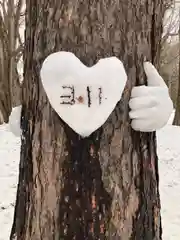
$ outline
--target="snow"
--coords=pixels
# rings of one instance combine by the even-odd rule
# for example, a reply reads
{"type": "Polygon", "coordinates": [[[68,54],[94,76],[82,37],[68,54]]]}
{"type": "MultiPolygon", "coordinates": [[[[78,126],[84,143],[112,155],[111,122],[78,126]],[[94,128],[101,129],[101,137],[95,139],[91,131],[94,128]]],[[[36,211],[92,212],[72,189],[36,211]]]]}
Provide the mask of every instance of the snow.
{"type": "Polygon", "coordinates": [[[164,236],[163,240],[176,240],[180,239],[180,180],[180,149],[179,145],[180,141],[180,127],[172,126],[170,125],[157,132],[159,162],[160,182],[160,189],[162,209],[162,222],[164,226],[164,236]]]}
{"type": "MultiPolygon", "coordinates": [[[[180,191],[180,149],[179,145],[180,141],[180,127],[171,126],[173,115],[167,126],[157,132],[158,148],[159,162],[160,184],[160,189],[162,209],[163,236],[163,240],[179,240],[180,238],[180,191]]],[[[9,125],[2,125],[0,128],[0,183],[1,181],[0,190],[0,240],[8,240],[12,224],[14,207],[16,195],[16,189],[18,178],[18,166],[20,154],[20,139],[12,134],[9,130],[9,125]]]]}
{"type": "Polygon", "coordinates": [[[20,155],[20,138],[15,137],[14,134],[9,131],[9,126],[4,124],[5,125],[0,126],[0,184],[1,182],[0,189],[0,240],[9,240],[9,235],[12,223],[14,207],[16,195],[16,189],[18,178],[18,167],[20,155]]]}
{"type": "Polygon", "coordinates": [[[53,108],[58,114],[72,129],[83,137],[86,137],[103,125],[115,107],[117,103],[121,98],[127,80],[127,76],[123,64],[118,58],[114,57],[105,58],[98,61],[94,66],[90,67],[85,66],[72,52],[62,52],[64,51],[51,54],[46,58],[42,66],[41,73],[41,79],[44,89],[53,108]]]}

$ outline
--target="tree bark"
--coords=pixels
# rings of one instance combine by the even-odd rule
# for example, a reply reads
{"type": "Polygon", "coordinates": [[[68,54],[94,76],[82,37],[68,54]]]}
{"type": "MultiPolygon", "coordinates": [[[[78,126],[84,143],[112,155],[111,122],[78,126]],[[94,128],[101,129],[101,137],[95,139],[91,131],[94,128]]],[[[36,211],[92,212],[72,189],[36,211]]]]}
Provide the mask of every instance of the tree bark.
{"type": "MultiPolygon", "coordinates": [[[[178,71],[179,69],[178,80],[178,88],[177,95],[176,106],[175,117],[174,115],[173,125],[180,126],[180,54],[179,57],[179,67],[178,71]]],[[[179,55],[180,53],[180,22],[179,24],[179,55]]],[[[180,17],[180,8],[179,10],[179,19],[180,17]]]]}
{"type": "Polygon", "coordinates": [[[128,116],[128,103],[133,85],[140,85],[145,83],[145,76],[143,70],[143,61],[149,60],[158,65],[163,14],[163,5],[162,0],[146,0],[106,1],[42,0],[27,0],[25,58],[21,126],[23,131],[21,152],[19,180],[13,227],[10,239],[27,240],[58,240],[62,239],[91,240],[99,239],[120,240],[161,240],[161,228],[158,169],[155,133],[146,133],[134,132],[131,128],[128,116]],[[124,63],[128,76],[128,81],[121,101],[117,104],[116,108],[103,126],[89,137],[83,139],[75,133],[62,121],[51,107],[48,101],[40,80],[40,71],[43,61],[49,54],[59,50],[72,51],[85,65],[92,66],[101,58],[115,55],[124,63]]]}
{"type": "MultiPolygon", "coordinates": [[[[177,97],[176,104],[175,117],[174,115],[173,125],[178,126],[180,126],[180,72],[179,70],[179,75],[178,88],[177,97]]],[[[180,62],[179,65],[180,67],[180,62]]]]}

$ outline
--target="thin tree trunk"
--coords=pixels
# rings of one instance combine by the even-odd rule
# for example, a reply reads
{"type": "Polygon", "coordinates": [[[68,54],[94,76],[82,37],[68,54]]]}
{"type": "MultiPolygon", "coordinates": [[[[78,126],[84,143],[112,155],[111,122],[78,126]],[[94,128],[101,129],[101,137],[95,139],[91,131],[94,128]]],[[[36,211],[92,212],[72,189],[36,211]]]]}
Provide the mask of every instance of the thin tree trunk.
{"type": "MultiPolygon", "coordinates": [[[[180,75],[179,76],[179,80],[177,97],[176,106],[175,114],[173,122],[173,125],[180,126],[180,75]]],[[[180,71],[178,72],[180,73],[180,71]]],[[[180,64],[179,65],[180,67],[180,64]]]]}
{"type": "Polygon", "coordinates": [[[12,109],[12,99],[13,93],[12,95],[13,79],[14,74],[13,76],[14,70],[13,72],[14,64],[15,64],[13,55],[14,47],[14,27],[14,9],[15,5],[14,0],[8,0],[8,84],[9,88],[8,90],[10,97],[6,100],[10,102],[9,103],[10,109],[12,109]]]}
{"type": "MultiPolygon", "coordinates": [[[[180,22],[179,25],[179,74],[178,78],[179,76],[178,87],[177,98],[176,105],[175,118],[174,116],[173,125],[175,125],[180,126],[180,22]]],[[[179,10],[179,22],[180,20],[180,8],[179,10]]]]}
{"type": "Polygon", "coordinates": [[[157,63],[159,58],[159,54],[163,15],[162,0],[111,1],[49,0],[27,0],[26,39],[23,95],[22,122],[23,135],[22,140],[19,180],[14,220],[10,239],[27,240],[58,240],[62,239],[91,240],[99,239],[120,240],[157,240],[161,239],[160,203],[158,185],[158,168],[156,150],[156,141],[154,133],[141,133],[132,131],[128,117],[128,103],[132,86],[144,83],[143,60],[152,60],[157,63]],[[121,101],[103,126],[88,138],[83,139],[73,132],[58,116],[52,109],[43,90],[39,74],[43,60],[51,53],[60,50],[71,51],[79,57],[84,64],[91,66],[101,58],[115,55],[124,63],[128,76],[128,82],[121,101]]]}

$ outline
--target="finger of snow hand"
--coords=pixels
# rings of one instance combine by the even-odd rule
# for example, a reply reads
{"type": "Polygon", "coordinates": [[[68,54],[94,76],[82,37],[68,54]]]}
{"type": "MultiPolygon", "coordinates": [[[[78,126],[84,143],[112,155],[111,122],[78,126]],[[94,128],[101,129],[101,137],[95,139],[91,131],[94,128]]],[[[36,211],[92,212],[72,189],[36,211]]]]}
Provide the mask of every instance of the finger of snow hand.
{"type": "Polygon", "coordinates": [[[144,96],[151,95],[151,91],[150,93],[149,89],[150,91],[149,87],[148,87],[144,85],[143,86],[139,86],[133,87],[132,91],[131,92],[131,98],[134,98],[144,96]]]}
{"type": "Polygon", "coordinates": [[[150,108],[156,106],[157,102],[157,101],[154,97],[148,96],[143,97],[145,96],[141,97],[132,98],[130,99],[129,104],[130,109],[135,110],[145,108],[150,108]]]}
{"type": "Polygon", "coordinates": [[[132,119],[131,125],[132,129],[134,129],[136,131],[146,132],[150,132],[155,131],[155,130],[151,124],[148,120],[147,118],[147,120],[141,119],[134,119],[133,121],[132,119]]]}
{"type": "Polygon", "coordinates": [[[155,67],[151,64],[153,63],[148,62],[144,62],[144,68],[147,78],[148,86],[156,86],[167,87],[163,79],[159,74],[155,67]]]}
{"type": "Polygon", "coordinates": [[[130,111],[129,114],[130,119],[138,119],[143,118],[141,119],[153,118],[153,117],[156,112],[156,108],[154,107],[150,108],[149,108],[134,110],[130,111]]]}

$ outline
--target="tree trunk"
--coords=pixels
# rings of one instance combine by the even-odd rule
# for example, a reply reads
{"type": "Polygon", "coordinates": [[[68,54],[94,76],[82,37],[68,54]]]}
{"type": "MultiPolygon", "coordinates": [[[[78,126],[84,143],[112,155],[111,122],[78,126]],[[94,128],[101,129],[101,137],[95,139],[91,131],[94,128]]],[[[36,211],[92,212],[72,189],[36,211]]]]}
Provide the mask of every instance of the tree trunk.
{"type": "Polygon", "coordinates": [[[173,122],[173,125],[180,126],[180,74],[179,76],[179,80],[177,97],[176,106],[175,114],[173,122]]]}
{"type": "MultiPolygon", "coordinates": [[[[178,76],[179,74],[178,79],[179,77],[178,81],[179,79],[178,84],[178,90],[177,94],[176,107],[175,116],[173,121],[173,125],[175,125],[180,126],[180,22],[179,24],[179,72],[178,76]]],[[[180,17],[180,8],[179,10],[179,19],[180,17]]]]}
{"type": "Polygon", "coordinates": [[[157,240],[161,239],[160,203],[158,185],[158,169],[155,133],[141,133],[132,131],[128,115],[128,103],[132,86],[144,84],[143,60],[151,60],[157,64],[159,56],[163,14],[163,5],[162,0],[110,1],[50,0],[28,0],[27,2],[25,58],[21,126],[23,131],[21,153],[19,180],[14,220],[10,239],[27,240],[73,240],[98,239],[121,240],[157,240]],[[85,65],[92,66],[101,58],[115,55],[123,62],[128,74],[128,82],[122,99],[105,124],[88,138],[83,139],[75,133],[62,121],[51,107],[48,101],[40,80],[40,71],[43,60],[51,53],[59,50],[72,51],[85,65]]]}
{"type": "Polygon", "coordinates": [[[11,114],[12,105],[11,107],[10,100],[11,96],[9,92],[9,88],[8,73],[8,69],[7,58],[8,60],[7,50],[4,42],[3,44],[0,38],[0,107],[1,115],[0,124],[5,123],[3,122],[8,123],[10,112],[11,114]]]}

